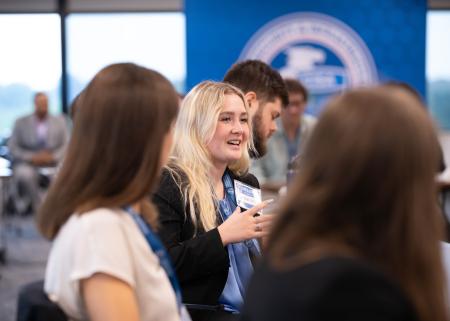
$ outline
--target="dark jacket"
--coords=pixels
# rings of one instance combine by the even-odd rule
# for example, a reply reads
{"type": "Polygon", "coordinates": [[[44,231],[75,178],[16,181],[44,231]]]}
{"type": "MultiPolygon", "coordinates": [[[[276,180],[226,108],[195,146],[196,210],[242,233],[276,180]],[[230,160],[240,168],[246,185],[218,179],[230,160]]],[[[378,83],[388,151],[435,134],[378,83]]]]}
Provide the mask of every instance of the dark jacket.
{"type": "MultiPolygon", "coordinates": [[[[183,302],[189,304],[218,305],[218,300],[224,288],[227,279],[229,267],[229,259],[227,251],[222,242],[217,227],[207,232],[199,228],[196,235],[194,226],[191,219],[189,207],[185,202],[178,186],[171,174],[164,169],[159,187],[154,195],[153,200],[159,211],[159,235],[170,255],[182,288],[183,302]]],[[[249,185],[260,188],[256,177],[250,174],[237,178],[230,170],[229,172],[233,179],[237,179],[249,185]]],[[[218,212],[218,221],[220,216],[218,212]]]]}
{"type": "Polygon", "coordinates": [[[417,321],[418,319],[414,309],[400,288],[385,275],[367,263],[359,260],[347,258],[326,258],[295,268],[282,271],[274,269],[266,263],[261,265],[255,272],[246,294],[246,298],[242,314],[242,321],[272,321],[276,320],[291,321],[297,320],[308,321],[417,321]]]}

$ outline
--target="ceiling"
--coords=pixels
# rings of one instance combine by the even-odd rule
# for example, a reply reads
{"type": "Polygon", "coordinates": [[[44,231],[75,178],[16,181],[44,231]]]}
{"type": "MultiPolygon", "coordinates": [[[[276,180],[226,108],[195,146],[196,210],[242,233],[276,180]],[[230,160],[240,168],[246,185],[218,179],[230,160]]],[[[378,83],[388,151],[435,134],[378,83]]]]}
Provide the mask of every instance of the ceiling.
{"type": "MultiPolygon", "coordinates": [[[[125,1],[121,0],[0,0],[0,13],[42,12],[57,12],[59,3],[66,7],[65,12],[113,12],[126,11],[130,12],[147,11],[182,11],[184,6],[184,0],[129,0],[125,1]]],[[[450,9],[450,0],[428,0],[428,5],[429,9],[450,9]]],[[[420,0],[407,0],[410,1],[422,1],[420,0]]]]}

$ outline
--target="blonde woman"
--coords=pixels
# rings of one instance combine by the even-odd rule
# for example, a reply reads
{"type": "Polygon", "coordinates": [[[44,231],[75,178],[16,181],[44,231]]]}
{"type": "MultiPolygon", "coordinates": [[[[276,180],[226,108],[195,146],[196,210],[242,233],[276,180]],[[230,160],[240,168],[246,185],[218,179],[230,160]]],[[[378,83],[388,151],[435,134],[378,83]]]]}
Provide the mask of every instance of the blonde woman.
{"type": "Polygon", "coordinates": [[[160,211],[160,235],[173,261],[182,289],[184,302],[188,304],[193,320],[233,320],[238,317],[246,285],[253,270],[251,258],[260,255],[259,245],[255,239],[266,235],[271,221],[271,216],[255,216],[257,212],[265,206],[263,202],[250,209],[243,211],[236,205],[234,181],[238,181],[254,187],[259,187],[257,179],[247,172],[249,164],[249,151],[252,147],[251,125],[245,100],[241,91],[232,85],[207,81],[196,86],[184,99],[175,127],[173,155],[163,175],[159,190],[155,193],[154,200],[160,211]]]}

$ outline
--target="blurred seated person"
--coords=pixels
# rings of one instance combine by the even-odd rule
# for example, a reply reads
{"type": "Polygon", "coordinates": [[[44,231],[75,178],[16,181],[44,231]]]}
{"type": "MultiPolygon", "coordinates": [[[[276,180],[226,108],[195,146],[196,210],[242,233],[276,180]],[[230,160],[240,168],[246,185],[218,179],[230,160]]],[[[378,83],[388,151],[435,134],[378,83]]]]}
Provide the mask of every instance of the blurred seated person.
{"type": "Polygon", "coordinates": [[[436,202],[435,172],[439,156],[438,141],[431,119],[423,105],[408,92],[377,88],[348,91],[330,101],[321,116],[302,157],[302,165],[271,232],[265,260],[255,272],[247,290],[247,295],[241,321],[295,320],[310,321],[447,321],[448,307],[445,300],[445,279],[439,242],[443,234],[442,218],[436,202]]]}
{"type": "Polygon", "coordinates": [[[62,158],[68,141],[68,133],[66,123],[62,117],[50,115],[48,111],[48,98],[46,94],[42,92],[37,92],[34,97],[34,113],[20,118],[16,120],[12,134],[9,140],[8,145],[12,159],[13,165],[13,173],[12,196],[16,212],[23,214],[31,207],[35,212],[40,202],[40,187],[39,181],[43,178],[40,174],[40,168],[55,167],[62,158]]]}
{"type": "Polygon", "coordinates": [[[314,128],[316,121],[315,117],[304,114],[308,99],[308,93],[306,88],[298,81],[294,79],[286,79],[285,82],[289,98],[289,104],[281,110],[281,125],[279,128],[267,142],[267,152],[265,156],[259,159],[253,161],[250,171],[256,176],[262,184],[262,188],[272,191],[278,191],[280,187],[286,184],[287,169],[289,161],[299,154],[308,140],[314,128]]]}

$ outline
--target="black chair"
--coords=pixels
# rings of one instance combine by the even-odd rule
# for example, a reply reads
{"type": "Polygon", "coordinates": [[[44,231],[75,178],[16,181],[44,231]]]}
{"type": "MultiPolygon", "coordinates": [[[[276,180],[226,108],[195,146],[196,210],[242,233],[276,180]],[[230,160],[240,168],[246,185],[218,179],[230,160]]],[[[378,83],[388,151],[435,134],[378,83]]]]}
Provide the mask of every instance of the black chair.
{"type": "Polygon", "coordinates": [[[44,281],[42,280],[24,285],[20,290],[18,298],[17,315],[16,321],[68,321],[68,319],[64,313],[57,304],[49,300],[43,289],[44,281]]]}
{"type": "Polygon", "coordinates": [[[441,208],[444,218],[446,237],[445,242],[450,243],[450,185],[446,184],[445,186],[441,186],[440,196],[441,200],[441,208]]]}

